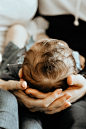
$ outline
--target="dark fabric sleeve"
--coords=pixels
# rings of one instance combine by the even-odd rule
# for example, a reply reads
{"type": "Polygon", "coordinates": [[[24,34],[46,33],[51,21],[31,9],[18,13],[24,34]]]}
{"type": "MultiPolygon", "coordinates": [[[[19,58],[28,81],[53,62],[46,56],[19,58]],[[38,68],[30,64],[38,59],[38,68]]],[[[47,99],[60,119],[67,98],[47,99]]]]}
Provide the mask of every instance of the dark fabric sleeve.
{"type": "Polygon", "coordinates": [[[19,80],[19,78],[18,73],[20,69],[22,66],[21,64],[18,64],[14,65],[9,65],[6,70],[3,70],[0,74],[0,78],[7,81],[8,80],[19,80]]]}

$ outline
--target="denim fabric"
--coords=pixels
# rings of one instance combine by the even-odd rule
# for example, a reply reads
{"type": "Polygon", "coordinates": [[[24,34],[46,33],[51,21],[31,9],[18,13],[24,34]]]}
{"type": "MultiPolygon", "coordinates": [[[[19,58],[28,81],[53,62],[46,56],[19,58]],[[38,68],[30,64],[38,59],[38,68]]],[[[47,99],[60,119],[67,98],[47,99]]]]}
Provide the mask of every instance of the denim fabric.
{"type": "MultiPolygon", "coordinates": [[[[42,127],[41,123],[38,118],[32,117],[33,116],[31,112],[29,112],[29,110],[25,107],[23,111],[23,108],[20,104],[19,107],[19,113],[18,112],[18,106],[16,97],[14,95],[7,91],[0,89],[0,126],[1,128],[10,129],[20,129],[18,128],[23,129],[42,129],[42,127]],[[19,125],[19,121],[20,119],[20,123],[19,125]],[[19,115],[18,117],[18,113],[19,115]],[[24,113],[24,117],[23,115],[24,113]]],[[[27,44],[26,44],[24,48],[20,49],[11,42],[9,42],[7,46],[5,48],[3,55],[3,59],[1,64],[0,65],[0,78],[4,80],[19,80],[18,73],[19,69],[23,66],[22,65],[24,59],[24,55],[21,55],[25,53],[25,51],[29,51],[27,50],[32,46],[34,42],[31,37],[27,44]]]]}
{"type": "Polygon", "coordinates": [[[18,113],[18,105],[16,97],[11,93],[8,91],[6,91],[2,89],[0,89],[0,127],[2,127],[6,129],[19,129],[18,113]]]}
{"type": "Polygon", "coordinates": [[[26,45],[25,43],[25,46],[21,49],[19,49],[16,45],[11,42],[9,42],[7,46],[6,46],[2,57],[2,61],[0,65],[0,78],[6,80],[19,80],[18,73],[19,69],[23,66],[22,65],[24,58],[24,53],[30,49],[30,48],[34,43],[34,41],[32,37],[31,36],[29,40],[28,41],[26,45]]]}
{"type": "Polygon", "coordinates": [[[11,93],[8,91],[6,91],[2,89],[0,89],[0,125],[1,129],[3,128],[6,129],[42,129],[42,125],[39,119],[38,117],[37,119],[37,114],[35,118],[35,114],[33,114],[30,112],[29,111],[29,110],[24,107],[23,109],[23,107],[19,105],[19,110],[20,110],[18,113],[18,105],[16,97],[11,93]],[[20,119],[20,124],[19,122],[20,119]]]}

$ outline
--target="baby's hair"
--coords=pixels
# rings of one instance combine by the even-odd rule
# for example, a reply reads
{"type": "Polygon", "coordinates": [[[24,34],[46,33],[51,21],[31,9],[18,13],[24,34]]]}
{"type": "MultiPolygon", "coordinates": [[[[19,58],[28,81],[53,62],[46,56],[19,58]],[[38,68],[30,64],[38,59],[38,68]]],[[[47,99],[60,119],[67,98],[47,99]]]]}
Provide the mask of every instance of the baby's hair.
{"type": "Polygon", "coordinates": [[[27,82],[29,86],[30,87],[36,89],[40,90],[38,91],[46,92],[53,91],[58,88],[62,88],[64,90],[68,87],[66,79],[70,74],[76,74],[76,65],[75,60],[72,54],[72,51],[64,41],[55,39],[42,39],[44,40],[40,40],[33,45],[26,54],[24,60],[22,68],[23,70],[23,77],[27,82]]]}

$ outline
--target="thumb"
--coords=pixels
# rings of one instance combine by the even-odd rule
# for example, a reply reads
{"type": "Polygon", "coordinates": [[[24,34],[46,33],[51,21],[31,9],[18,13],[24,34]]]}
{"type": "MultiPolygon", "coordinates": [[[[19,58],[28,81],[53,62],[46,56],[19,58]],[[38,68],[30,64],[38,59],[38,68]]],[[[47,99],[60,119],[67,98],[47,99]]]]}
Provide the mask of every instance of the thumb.
{"type": "Polygon", "coordinates": [[[85,85],[86,81],[84,77],[82,75],[78,74],[76,75],[69,75],[67,79],[68,86],[69,85],[81,86],[80,87],[84,85],[85,85]]]}
{"type": "Polygon", "coordinates": [[[7,90],[25,90],[27,88],[27,84],[26,81],[15,81],[12,80],[8,81],[6,85],[7,85],[7,90]]]}

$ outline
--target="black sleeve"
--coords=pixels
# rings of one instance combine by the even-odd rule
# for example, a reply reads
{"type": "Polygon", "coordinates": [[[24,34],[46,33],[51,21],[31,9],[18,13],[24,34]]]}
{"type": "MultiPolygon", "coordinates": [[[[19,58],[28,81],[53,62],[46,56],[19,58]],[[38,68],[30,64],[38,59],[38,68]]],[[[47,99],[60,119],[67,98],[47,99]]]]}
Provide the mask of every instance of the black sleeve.
{"type": "Polygon", "coordinates": [[[18,64],[14,65],[9,65],[6,70],[3,70],[0,74],[0,79],[7,80],[5,81],[12,80],[19,80],[19,76],[18,75],[19,69],[20,69],[22,65],[21,64],[18,64]]]}

